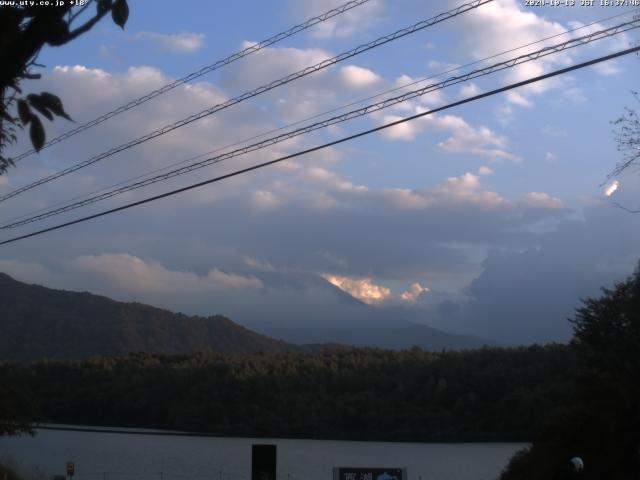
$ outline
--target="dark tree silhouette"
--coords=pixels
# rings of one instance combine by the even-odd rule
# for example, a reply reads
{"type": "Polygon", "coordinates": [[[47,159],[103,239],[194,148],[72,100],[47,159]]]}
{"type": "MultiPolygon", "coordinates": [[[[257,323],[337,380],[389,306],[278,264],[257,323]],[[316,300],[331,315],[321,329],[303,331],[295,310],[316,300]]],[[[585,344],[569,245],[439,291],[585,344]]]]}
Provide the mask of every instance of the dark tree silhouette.
{"type": "MultiPolygon", "coordinates": [[[[618,164],[611,175],[617,175],[632,166],[640,164],[640,116],[637,110],[626,106],[624,114],[619,117],[613,124],[616,125],[615,136],[618,146],[618,150],[623,154],[623,159],[618,164]]],[[[632,92],[636,103],[640,104],[640,97],[638,91],[632,92]]]]}
{"type": "Polygon", "coordinates": [[[67,44],[89,30],[109,13],[116,24],[123,28],[128,18],[129,9],[126,0],[88,0],[81,6],[77,6],[75,2],[67,1],[62,5],[54,5],[53,0],[49,6],[0,6],[0,99],[0,175],[14,162],[3,153],[7,146],[17,140],[16,128],[21,129],[28,126],[31,142],[36,150],[40,150],[46,141],[45,130],[39,115],[51,120],[56,116],[70,119],[63,107],[61,100],[54,94],[46,92],[24,96],[19,83],[26,79],[39,79],[41,74],[34,72],[34,68],[43,66],[36,63],[39,52],[46,45],[55,47],[67,44]],[[89,9],[95,7],[94,15],[88,15],[89,9]],[[12,114],[14,105],[17,111],[17,117],[12,114]],[[84,21],[79,24],[79,18],[84,21]]]}
{"type": "Polygon", "coordinates": [[[629,480],[640,478],[640,370],[640,266],[629,279],[616,285],[613,290],[604,289],[601,298],[584,300],[572,321],[574,336],[570,346],[576,353],[579,365],[575,380],[576,394],[535,442],[530,450],[515,457],[502,477],[503,480],[545,478],[562,466],[574,455],[578,455],[585,460],[584,480],[610,478],[629,480]]]}

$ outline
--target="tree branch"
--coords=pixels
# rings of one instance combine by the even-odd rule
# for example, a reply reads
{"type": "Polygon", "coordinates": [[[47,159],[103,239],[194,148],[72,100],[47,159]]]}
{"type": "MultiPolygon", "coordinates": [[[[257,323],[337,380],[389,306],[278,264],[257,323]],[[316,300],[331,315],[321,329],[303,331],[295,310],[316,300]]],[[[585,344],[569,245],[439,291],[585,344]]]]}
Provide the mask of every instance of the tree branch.
{"type": "Polygon", "coordinates": [[[86,22],[80,27],[70,32],[65,38],[64,43],[66,43],[76,38],[82,34],[88,31],[100,20],[111,10],[107,10],[100,13],[96,14],[92,19],[86,22]]]}
{"type": "Polygon", "coordinates": [[[613,205],[629,213],[635,213],[633,214],[640,213],[640,210],[636,210],[630,209],[616,202],[612,202],[612,206],[613,205]]]}
{"type": "MultiPolygon", "coordinates": [[[[84,6],[80,8],[77,12],[70,16],[68,23],[69,25],[80,15],[92,4],[94,3],[94,0],[89,0],[84,6]]],[[[71,14],[71,10],[69,13],[71,14]]]]}

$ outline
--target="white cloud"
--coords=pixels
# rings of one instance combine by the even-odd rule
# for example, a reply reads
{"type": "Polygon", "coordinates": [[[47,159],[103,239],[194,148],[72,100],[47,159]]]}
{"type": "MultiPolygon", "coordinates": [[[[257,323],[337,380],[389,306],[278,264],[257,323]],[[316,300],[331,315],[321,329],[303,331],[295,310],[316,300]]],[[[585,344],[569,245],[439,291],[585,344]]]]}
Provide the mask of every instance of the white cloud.
{"type": "Polygon", "coordinates": [[[269,211],[274,209],[278,207],[281,203],[280,199],[270,191],[261,190],[254,193],[254,203],[257,209],[263,211],[269,211]]]}
{"type": "Polygon", "coordinates": [[[226,272],[213,268],[206,276],[202,277],[190,272],[177,271],[168,269],[163,265],[155,261],[145,260],[129,254],[102,254],[83,256],[76,258],[70,262],[70,269],[77,274],[90,277],[95,281],[103,282],[122,289],[144,295],[161,292],[183,292],[200,293],[208,291],[218,291],[232,289],[259,289],[264,286],[259,279],[226,272]]]}
{"type": "Polygon", "coordinates": [[[414,190],[405,188],[388,188],[381,192],[382,196],[388,203],[390,205],[397,209],[406,210],[423,209],[430,206],[434,203],[434,199],[430,196],[414,190]]]}
{"type": "Polygon", "coordinates": [[[375,86],[381,82],[381,77],[372,71],[371,70],[353,65],[350,65],[340,68],[340,77],[346,86],[350,88],[365,88],[375,86]]]}
{"type": "MultiPolygon", "coordinates": [[[[402,74],[394,80],[392,85],[395,90],[394,95],[399,95],[414,90],[423,86],[427,85],[427,79],[415,78],[405,74],[402,74]]],[[[425,106],[432,107],[446,103],[446,97],[443,89],[430,91],[419,97],[416,101],[425,106]]],[[[404,102],[393,107],[395,111],[412,111],[416,108],[412,102],[404,102]]]]}
{"type": "Polygon", "coordinates": [[[322,167],[310,167],[305,171],[304,176],[307,180],[326,186],[334,190],[339,191],[360,194],[367,192],[368,188],[363,185],[356,185],[351,182],[344,179],[339,176],[334,172],[322,167]]]}
{"type": "MultiPolygon", "coordinates": [[[[342,205],[352,207],[357,204],[368,209],[377,209],[399,211],[423,211],[427,209],[437,210],[449,206],[458,206],[462,204],[474,205],[482,208],[493,209],[497,207],[504,207],[513,208],[511,202],[497,193],[489,189],[481,183],[480,177],[489,175],[494,172],[486,166],[481,166],[477,174],[468,172],[458,177],[449,177],[436,186],[418,189],[400,188],[373,188],[362,185],[356,185],[325,168],[312,167],[302,172],[301,179],[325,188],[321,196],[328,196],[326,208],[342,205]]],[[[299,202],[299,189],[287,193],[287,198],[284,202],[299,202]]]]}
{"type": "Polygon", "coordinates": [[[436,188],[436,192],[440,197],[445,199],[449,202],[458,203],[468,203],[480,205],[485,207],[492,208],[499,206],[507,206],[509,203],[507,199],[492,191],[484,189],[481,184],[478,176],[468,172],[461,176],[457,177],[450,177],[436,188]]]}
{"type": "MultiPolygon", "coordinates": [[[[414,120],[398,124],[387,128],[381,132],[382,137],[391,141],[412,141],[421,130],[418,121],[414,120]]],[[[381,123],[386,124],[398,121],[405,117],[394,115],[384,115],[381,123]]]]}
{"type": "MultiPolygon", "coordinates": [[[[558,22],[552,21],[538,14],[538,11],[524,7],[522,2],[515,0],[497,0],[475,10],[474,14],[462,17],[459,23],[463,42],[474,58],[479,59],[494,55],[498,52],[510,50],[515,45],[524,45],[536,42],[541,39],[563,33],[568,28],[558,22]]],[[[504,83],[512,83],[545,73],[553,66],[568,64],[571,52],[564,52],[547,56],[535,62],[528,62],[509,69],[504,76],[504,83]]],[[[552,79],[519,88],[517,92],[510,92],[507,97],[510,103],[520,106],[531,106],[531,95],[538,95],[560,83],[552,79]]],[[[535,51],[562,41],[562,36],[545,42],[535,44],[502,57],[502,60],[535,51]]],[[[491,62],[499,61],[494,58],[491,62]]],[[[565,41],[570,37],[564,37],[565,41]]]]}
{"type": "Polygon", "coordinates": [[[546,193],[542,192],[530,192],[524,195],[524,201],[526,205],[536,208],[555,209],[563,208],[564,205],[560,199],[551,196],[546,193]]]}
{"type": "MultiPolygon", "coordinates": [[[[384,0],[372,0],[347,12],[316,25],[311,32],[311,36],[319,39],[338,38],[346,38],[365,30],[379,21],[381,11],[384,5],[384,0]]],[[[319,15],[331,9],[344,4],[344,0],[290,0],[291,9],[297,18],[304,19],[319,15]]]]}
{"type": "Polygon", "coordinates": [[[471,82],[468,83],[463,85],[460,89],[460,96],[464,98],[470,97],[478,95],[481,91],[481,90],[475,83],[471,82]]]}
{"type": "Polygon", "coordinates": [[[507,93],[507,100],[511,103],[519,106],[526,107],[530,107],[534,104],[522,94],[515,91],[511,91],[507,93]]]}
{"type": "Polygon", "coordinates": [[[401,294],[400,298],[404,301],[410,303],[416,303],[421,295],[430,291],[430,289],[422,286],[420,283],[416,282],[411,285],[409,289],[401,294]]]}
{"type": "Polygon", "coordinates": [[[436,119],[440,128],[445,128],[453,132],[451,136],[438,144],[439,148],[445,151],[453,153],[469,153],[481,156],[487,157],[493,160],[505,159],[507,160],[518,161],[519,157],[507,151],[506,148],[508,143],[506,137],[497,134],[490,129],[484,126],[475,128],[459,117],[449,115],[445,115],[436,119]]]}
{"type": "Polygon", "coordinates": [[[611,60],[606,62],[600,63],[595,65],[595,68],[598,73],[604,76],[611,76],[620,74],[622,71],[618,64],[615,60],[611,60]]]}
{"type": "Polygon", "coordinates": [[[335,275],[325,274],[322,277],[338,288],[346,292],[355,298],[369,304],[378,304],[391,297],[391,290],[386,287],[374,284],[372,278],[364,278],[358,279],[335,275]]]}
{"type": "MultiPolygon", "coordinates": [[[[453,115],[442,115],[432,114],[410,121],[398,124],[381,131],[381,137],[391,141],[413,141],[422,131],[430,130],[450,132],[451,136],[438,143],[438,147],[443,151],[449,153],[468,153],[489,158],[493,160],[504,160],[520,161],[519,157],[507,151],[507,139],[484,126],[474,127],[468,124],[463,118],[453,115]]],[[[380,124],[392,123],[406,117],[393,114],[385,114],[377,117],[380,124]]],[[[418,114],[427,110],[421,106],[414,106],[410,114],[418,114]]]]}
{"type": "Polygon", "coordinates": [[[180,53],[192,53],[197,51],[204,47],[205,34],[199,33],[186,32],[177,34],[165,34],[144,31],[136,34],[133,38],[139,41],[147,41],[160,48],[165,51],[180,53]]]}
{"type": "MultiPolygon", "coordinates": [[[[197,121],[97,163],[73,175],[66,176],[39,189],[39,195],[35,197],[21,196],[15,199],[28,211],[109,185],[204,153],[273,128],[273,124],[259,111],[249,104],[242,104],[197,121]]],[[[217,87],[205,81],[176,87],[169,95],[164,95],[118,116],[118,121],[109,121],[74,138],[73,142],[63,142],[48,149],[47,172],[39,171],[41,163],[22,166],[18,172],[26,177],[39,178],[136,138],[211,106],[224,102],[228,97],[217,87]]],[[[77,66],[56,66],[42,81],[41,89],[54,92],[63,99],[66,110],[76,122],[83,123],[150,91],[159,88],[174,79],[151,67],[132,67],[122,73],[112,74],[103,70],[77,66]]],[[[250,181],[239,177],[235,182],[224,182],[214,188],[199,189],[176,198],[175,202],[196,201],[211,202],[230,190],[233,183],[250,181]]],[[[61,119],[47,127],[47,136],[51,138],[65,131],[70,125],[61,119]]],[[[296,146],[294,142],[281,144],[268,150],[270,155],[290,153],[296,146]]],[[[234,159],[234,166],[246,166],[257,158],[257,152],[234,159]]],[[[179,178],[192,180],[211,173],[210,167],[179,178]]],[[[22,144],[17,144],[15,149],[20,152],[27,141],[21,137],[22,144]]],[[[175,186],[176,179],[163,184],[163,190],[172,182],[175,186]]],[[[128,194],[118,198],[133,198],[136,194],[128,194]]],[[[153,191],[153,186],[145,191],[153,191]]]]}

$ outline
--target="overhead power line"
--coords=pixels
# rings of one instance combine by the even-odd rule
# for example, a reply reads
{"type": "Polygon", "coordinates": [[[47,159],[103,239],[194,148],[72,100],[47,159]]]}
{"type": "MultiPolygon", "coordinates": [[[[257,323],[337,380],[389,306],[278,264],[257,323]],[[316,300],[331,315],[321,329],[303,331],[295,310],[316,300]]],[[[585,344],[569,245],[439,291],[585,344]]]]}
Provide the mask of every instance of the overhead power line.
{"type": "MultiPolygon", "coordinates": [[[[252,45],[242,50],[173,81],[147,94],[72,129],[45,143],[41,150],[65,140],[77,134],[102,123],[111,118],[138,106],[181,85],[221,68],[249,55],[268,47],[318,24],[342,14],[371,0],[352,0],[344,4],[312,18],[285,31],[279,33],[252,45]]],[[[30,149],[12,159],[15,163],[35,153],[36,149],[30,149]]]]}
{"type": "Polygon", "coordinates": [[[212,157],[130,184],[36,215],[0,226],[2,230],[15,228],[67,212],[134,190],[179,176],[204,167],[271,146],[301,135],[373,113],[424,95],[428,93],[517,66],[527,62],[606,38],[640,27],[640,20],[634,20],[548,47],[457,76],[375,103],[269,138],[241,148],[212,157]]]}
{"type": "MultiPolygon", "coordinates": [[[[77,200],[88,198],[126,184],[172,168],[181,165],[203,158],[214,153],[226,150],[266,136],[345,109],[388,94],[407,89],[407,88],[471,66],[483,63],[487,61],[524,48],[544,42],[567,34],[576,32],[613,19],[634,14],[632,10],[596,20],[553,35],[548,36],[526,44],[496,53],[478,60],[448,69],[444,71],[403,84],[331,109],[252,136],[179,161],[126,179],[102,188],[62,201],[53,204],[6,220],[6,223],[12,223],[51,209],[63,205],[69,204],[77,200]]],[[[0,225],[0,229],[5,227],[0,225]]]]}
{"type": "Polygon", "coordinates": [[[0,202],[5,201],[20,194],[73,172],[152,139],[160,136],[236,104],[321,70],[367,51],[424,29],[472,10],[494,0],[473,0],[473,1],[414,24],[340,54],[265,85],[178,121],[88,159],[10,192],[0,196],[0,202]]]}
{"type": "Polygon", "coordinates": [[[544,37],[529,43],[493,54],[478,60],[448,69],[444,71],[403,84],[331,109],[252,136],[179,161],[135,176],[84,194],[79,195],[67,200],[58,202],[48,206],[8,219],[5,223],[13,223],[59,206],[70,204],[75,201],[88,198],[126,184],[149,176],[205,157],[209,155],[229,149],[266,136],[345,109],[385,95],[406,89],[410,87],[474,65],[480,64],[492,59],[571,33],[617,18],[630,15],[634,11],[628,11],[596,20],[587,24],[581,25],[550,36],[544,37]]]}
{"type": "Polygon", "coordinates": [[[626,55],[640,51],[640,45],[604,56],[518,82],[420,113],[323,144],[242,169],[197,183],[104,211],[6,240],[0,242],[0,246],[8,244],[84,222],[138,206],[214,183],[288,160],[297,157],[349,141],[429,115],[530,84],[626,55]]]}

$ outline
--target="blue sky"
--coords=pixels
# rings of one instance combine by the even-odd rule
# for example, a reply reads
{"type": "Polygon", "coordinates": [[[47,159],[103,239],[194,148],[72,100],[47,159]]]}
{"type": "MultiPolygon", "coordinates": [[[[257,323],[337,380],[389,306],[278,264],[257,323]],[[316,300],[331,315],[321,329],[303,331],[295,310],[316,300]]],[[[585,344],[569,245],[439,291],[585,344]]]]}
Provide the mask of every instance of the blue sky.
{"type": "MultiPolygon", "coordinates": [[[[446,330],[514,342],[566,340],[570,332],[565,322],[580,298],[631,273],[637,261],[640,218],[611,206],[612,198],[633,209],[640,205],[638,172],[626,173],[613,197],[605,197],[602,184],[620,159],[610,125],[633,101],[630,91],[638,88],[638,57],[631,56],[427,117],[422,120],[142,208],[1,248],[0,268],[22,280],[73,289],[86,289],[126,300],[138,300],[189,313],[229,315],[233,320],[270,333],[260,321],[266,308],[290,322],[300,322],[320,302],[326,310],[312,322],[345,316],[330,284],[375,307],[401,305],[420,321],[446,330]]],[[[273,91],[6,202],[0,211],[3,220],[30,212],[398,86],[626,11],[615,7],[525,7],[521,0],[496,0],[473,11],[347,61],[322,72],[273,91]]],[[[177,78],[341,3],[336,1],[192,2],[130,2],[131,15],[124,31],[106,20],[71,45],[42,51],[43,80],[24,86],[60,94],[71,117],[81,123],[177,78]]],[[[0,192],[6,192],[224,100],[462,3],[453,1],[373,0],[349,13],[195,81],[26,160],[0,180],[0,192]]],[[[637,30],[443,91],[383,112],[80,210],[20,229],[22,233],[193,182],[291,152],[629,46],[639,39],[637,30]]],[[[630,20],[628,15],[562,36],[547,45],[630,20]]],[[[50,139],[70,127],[61,120],[47,126],[50,139]]],[[[28,144],[21,139],[13,153],[22,152],[28,144]]]]}

